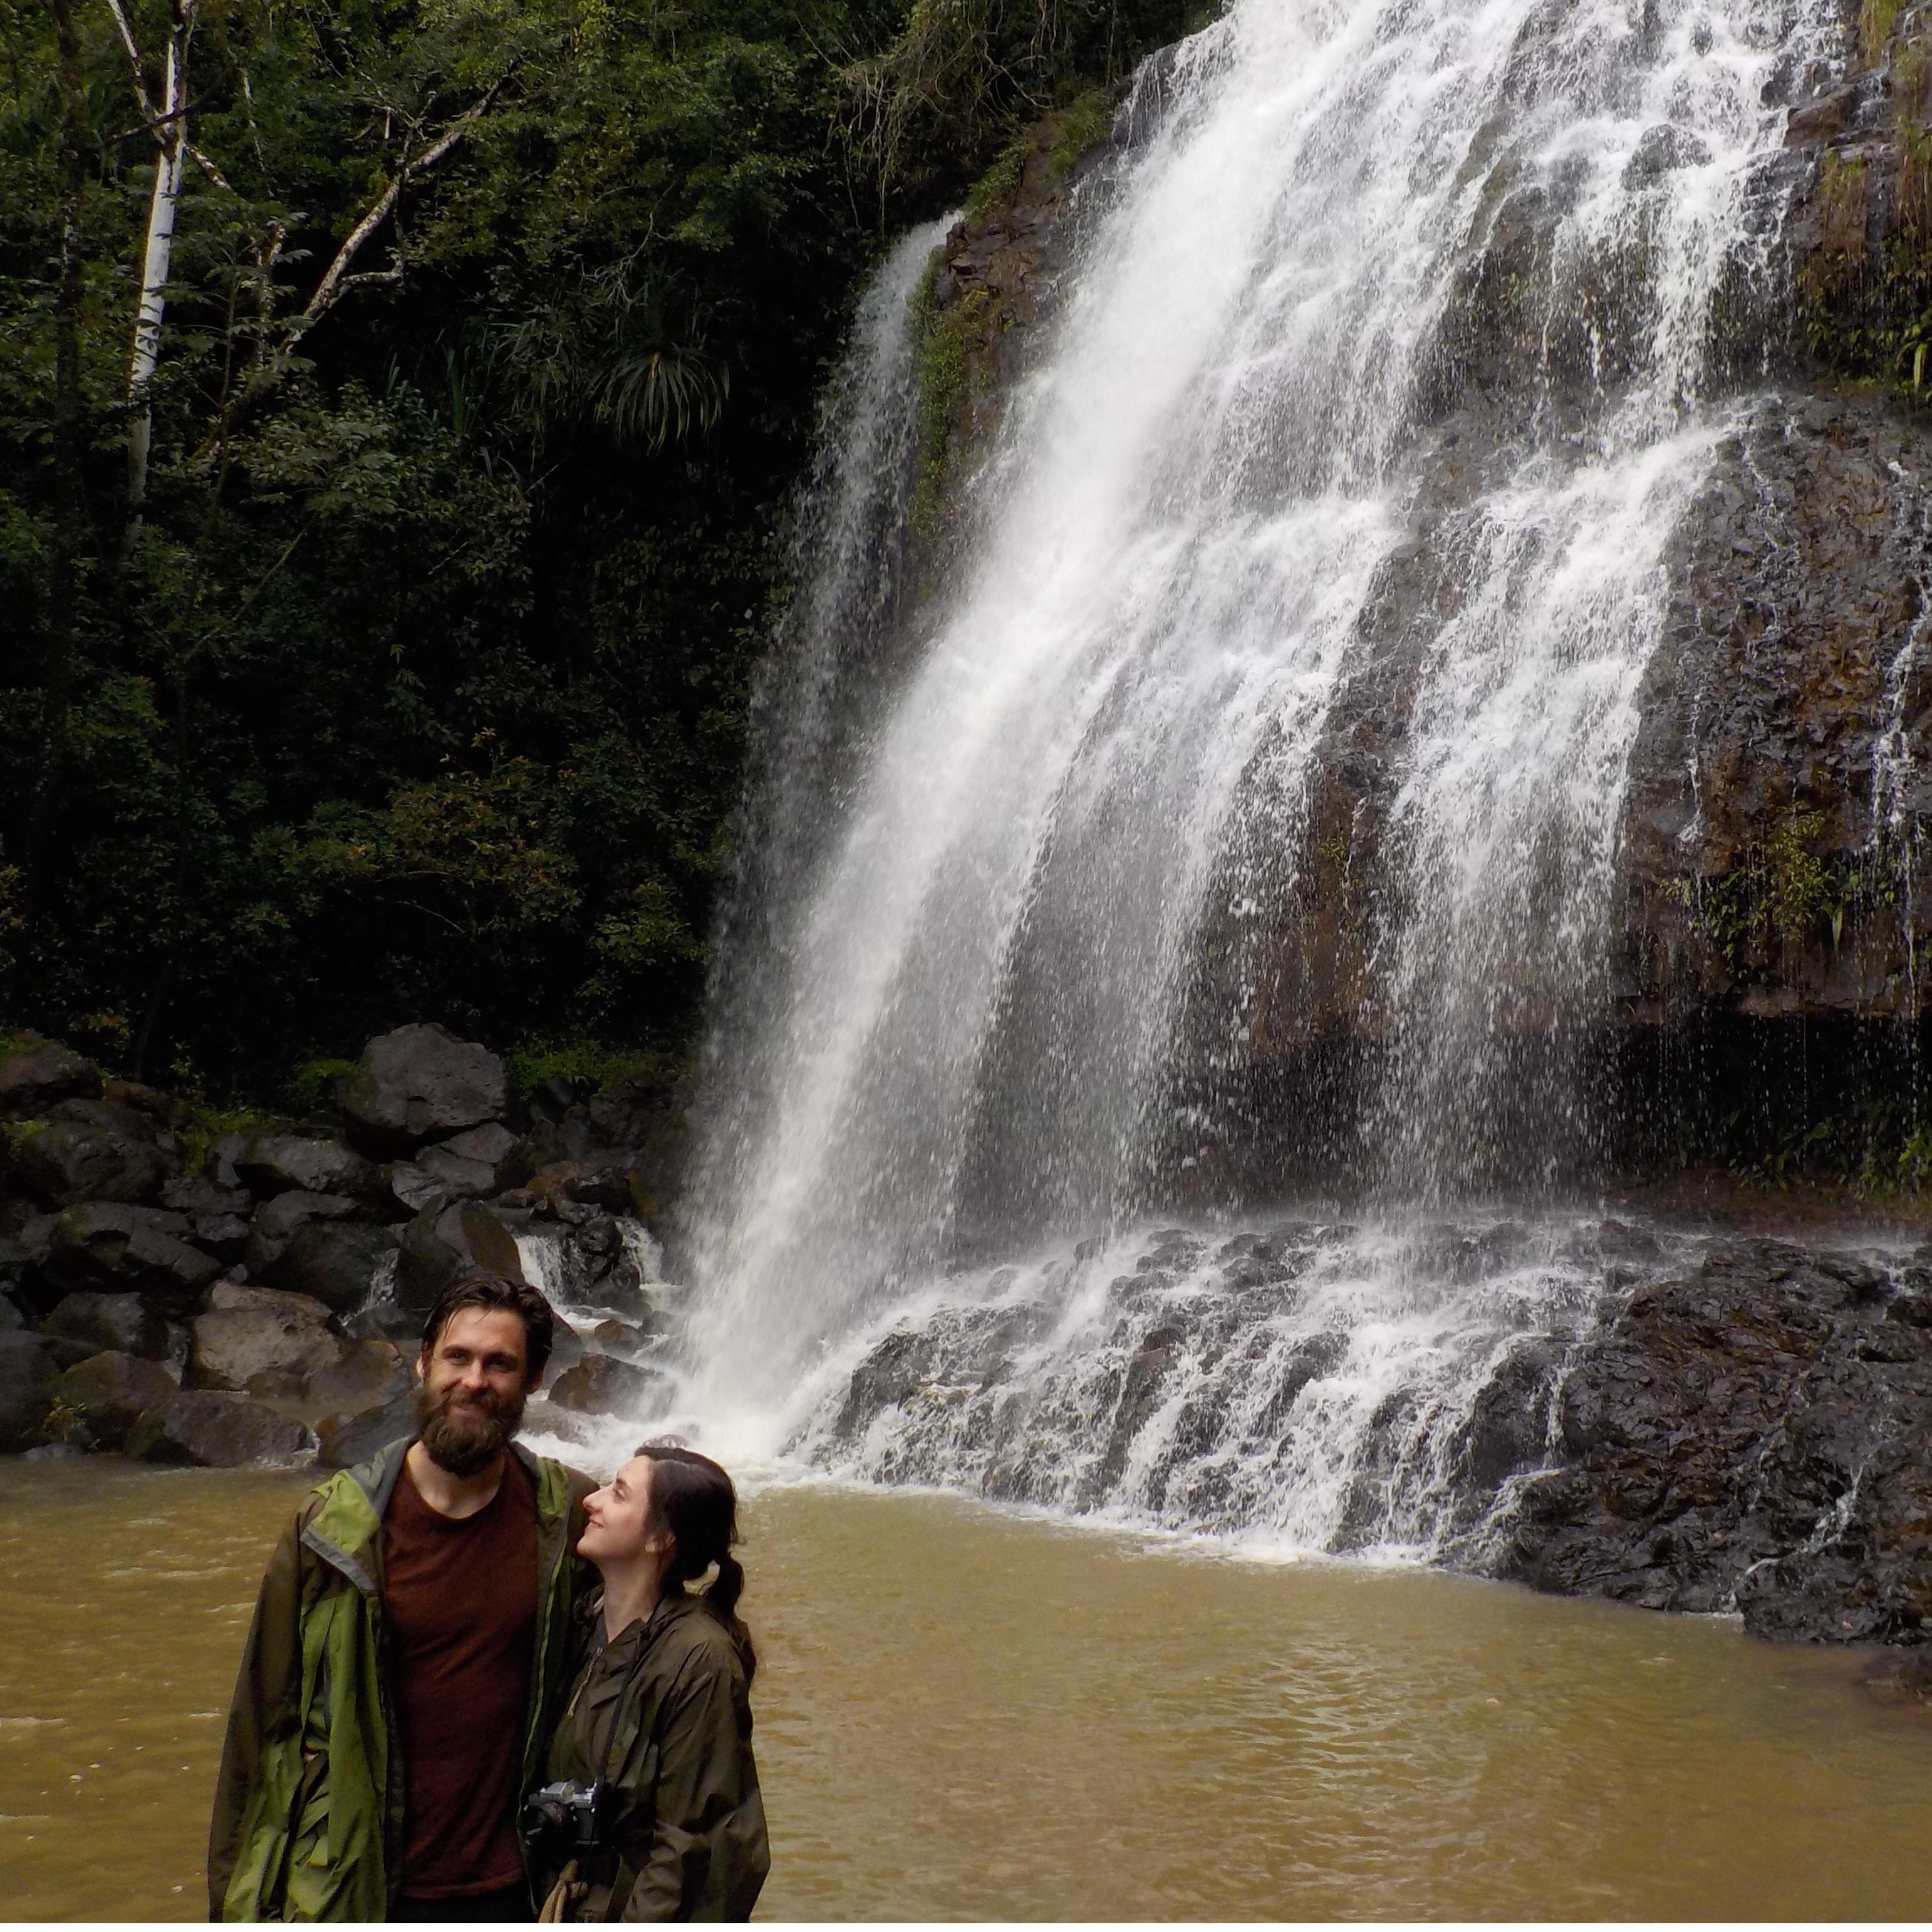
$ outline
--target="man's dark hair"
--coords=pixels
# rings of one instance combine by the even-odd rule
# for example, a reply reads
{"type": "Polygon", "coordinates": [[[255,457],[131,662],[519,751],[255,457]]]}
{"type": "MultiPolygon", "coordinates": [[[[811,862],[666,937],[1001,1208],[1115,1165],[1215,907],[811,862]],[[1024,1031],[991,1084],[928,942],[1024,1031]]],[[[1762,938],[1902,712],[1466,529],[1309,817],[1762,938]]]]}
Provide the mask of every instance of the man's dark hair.
{"type": "Polygon", "coordinates": [[[458,1278],[444,1289],[427,1317],[422,1346],[425,1356],[433,1352],[445,1328],[454,1314],[466,1308],[507,1311],[519,1316],[523,1322],[526,1336],[526,1379],[532,1380],[542,1374],[554,1346],[556,1320],[544,1295],[523,1282],[510,1281],[486,1271],[476,1270],[458,1278]]]}

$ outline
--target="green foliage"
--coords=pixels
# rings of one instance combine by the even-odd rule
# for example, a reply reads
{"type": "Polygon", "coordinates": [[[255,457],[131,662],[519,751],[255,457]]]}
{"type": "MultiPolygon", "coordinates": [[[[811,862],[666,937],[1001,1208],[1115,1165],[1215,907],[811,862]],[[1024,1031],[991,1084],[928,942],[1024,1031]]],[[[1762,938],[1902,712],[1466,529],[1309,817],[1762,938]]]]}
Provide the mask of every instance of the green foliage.
{"type": "Polygon", "coordinates": [[[621,1082],[636,1081],[667,1086],[674,1078],[680,1063],[663,1054],[614,1048],[599,1041],[583,1039],[572,1040],[533,1040],[508,1055],[506,1068],[514,1092],[526,1096],[544,1080],[558,1077],[586,1082],[598,1090],[621,1082]]]}
{"type": "Polygon", "coordinates": [[[290,1084],[290,1096],[298,1111],[306,1113],[326,1106],[333,1100],[338,1081],[355,1071],[356,1062],[340,1058],[322,1058],[305,1061],[298,1067],[290,1084]]]}
{"type": "MultiPolygon", "coordinates": [[[[193,45],[189,136],[214,166],[185,172],[158,370],[141,403],[153,426],[144,501],[128,500],[129,356],[155,154],[107,9],[98,0],[0,0],[0,602],[12,626],[0,659],[0,1015],[82,1044],[112,1066],[221,1096],[284,1093],[297,1066],[346,1054],[372,1030],[425,1017],[496,1040],[592,1040],[644,1058],[681,1053],[703,990],[712,901],[728,869],[749,691],[787,558],[787,508],[857,283],[890,232],[948,205],[1027,120],[1058,104],[1077,134],[1132,61],[1180,23],[1172,0],[205,0],[193,45]],[[891,97],[890,142],[865,105],[891,97]]],[[[130,0],[152,93],[170,14],[164,0],[130,0]]],[[[958,399],[963,360],[939,343],[930,372],[958,399]]]]}
{"type": "Polygon", "coordinates": [[[928,268],[915,298],[920,330],[915,370],[919,440],[909,514],[914,532],[924,542],[935,539],[943,526],[954,435],[962,406],[969,395],[973,374],[972,350],[980,336],[992,297],[986,289],[971,290],[944,309],[937,306],[932,293],[935,270],[928,268]]]}
{"type": "Polygon", "coordinates": [[[1773,966],[1828,939],[1835,952],[1841,939],[1845,912],[1863,883],[1861,871],[1845,860],[1820,859],[1812,850],[1826,830],[1824,812],[1793,809],[1778,819],[1763,839],[1745,848],[1732,869],[1714,881],[1677,881],[1674,894],[1688,910],[1694,932],[1718,951],[1731,971],[1742,975],[1773,966]]]}

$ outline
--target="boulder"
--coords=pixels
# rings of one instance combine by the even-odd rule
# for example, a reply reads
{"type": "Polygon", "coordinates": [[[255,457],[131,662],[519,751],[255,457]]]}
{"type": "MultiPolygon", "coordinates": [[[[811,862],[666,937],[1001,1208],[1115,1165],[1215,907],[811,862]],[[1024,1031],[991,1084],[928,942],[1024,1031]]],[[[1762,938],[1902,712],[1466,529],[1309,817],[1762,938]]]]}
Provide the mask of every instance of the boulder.
{"type": "Polygon", "coordinates": [[[309,1377],[301,1395],[310,1414],[318,1416],[364,1416],[376,1408],[384,1408],[416,1385],[410,1369],[410,1358],[394,1342],[358,1341],[338,1363],[309,1377]]]}
{"type": "Polygon", "coordinates": [[[92,1202],[68,1209],[54,1224],[46,1270],[50,1279],[68,1291],[129,1292],[148,1298],[164,1315],[180,1318],[194,1311],[203,1292],[221,1272],[221,1263],[181,1238],[188,1230],[184,1217],[116,1202],[92,1202]]]}
{"type": "Polygon", "coordinates": [[[253,1136],[233,1158],[232,1166],[244,1184],[260,1195],[272,1196],[292,1190],[338,1196],[368,1196],[380,1191],[381,1178],[374,1166],[352,1149],[333,1141],[283,1134],[262,1134],[253,1136]]]}
{"type": "Polygon", "coordinates": [[[47,1339],[23,1330],[0,1331],[0,1453],[19,1453],[39,1444],[53,1406],[59,1365],[47,1339]]]}
{"type": "Polygon", "coordinates": [[[448,1189],[422,1167],[411,1162],[397,1162],[384,1171],[391,1195],[399,1206],[412,1216],[428,1210],[439,1213],[451,1202],[448,1189]]]}
{"type": "Polygon", "coordinates": [[[590,1339],[606,1353],[634,1360],[650,1352],[656,1333],[662,1328],[662,1317],[641,1323],[608,1318],[596,1323],[590,1330],[590,1339]]]}
{"type": "Polygon", "coordinates": [[[245,1262],[251,1235],[250,1222],[238,1214],[222,1214],[194,1216],[190,1222],[190,1232],[194,1244],[213,1254],[226,1264],[245,1262]]]}
{"type": "Polygon", "coordinates": [[[604,1414],[627,1414],[640,1412],[650,1396],[663,1383],[663,1376],[612,1355],[586,1352],[578,1363],[561,1374],[548,1390],[548,1400],[560,1407],[582,1412],[604,1414]]]}
{"type": "Polygon", "coordinates": [[[238,1467],[262,1462],[287,1462],[308,1456],[314,1453],[316,1438],[310,1428],[241,1394],[196,1389],[176,1394],[164,1404],[142,1414],[130,1432],[126,1445],[128,1454],[152,1462],[211,1467],[238,1467]]]}
{"type": "Polygon", "coordinates": [[[506,1166],[519,1144],[517,1135],[500,1122],[491,1120],[438,1144],[437,1151],[499,1169],[506,1166]]]}
{"type": "Polygon", "coordinates": [[[485,1162],[464,1158],[442,1145],[425,1148],[418,1154],[415,1166],[416,1171],[451,1198],[481,1198],[496,1191],[496,1170],[485,1162]]]}
{"type": "Polygon", "coordinates": [[[340,1220],[356,1214],[356,1202],[344,1196],[296,1190],[276,1195],[256,1212],[250,1226],[245,1257],[250,1273],[261,1276],[268,1274],[300,1227],[317,1220],[340,1220]]]}
{"type": "Polygon", "coordinates": [[[384,1407],[408,1393],[414,1384],[409,1358],[400,1347],[387,1340],[374,1339],[358,1342],[332,1365],[308,1378],[302,1391],[304,1401],[315,1414],[356,1418],[384,1407]]]}
{"type": "Polygon", "coordinates": [[[100,1076],[90,1062],[62,1043],[29,1034],[16,1050],[0,1059],[0,1112],[21,1117],[36,1116],[64,1100],[98,1098],[103,1090],[100,1076]]]}
{"type": "Polygon", "coordinates": [[[173,1136],[144,1112],[97,1100],[70,1100],[51,1108],[43,1124],[23,1123],[10,1142],[12,1166],[30,1192],[52,1207],[65,1207],[82,1201],[139,1202],[154,1200],[166,1180],[179,1168],[180,1149],[173,1136]]]}
{"type": "Polygon", "coordinates": [[[500,1219],[481,1203],[467,1202],[420,1214],[402,1235],[396,1279],[396,1299],[402,1309],[427,1313],[445,1287],[460,1274],[479,1268],[515,1282],[525,1280],[514,1239],[500,1219]]]}
{"type": "Polygon", "coordinates": [[[115,1349],[93,1354],[59,1377],[55,1390],[56,1402],[83,1434],[88,1445],[104,1450],[123,1449],[142,1414],[164,1406],[180,1393],[176,1379],[161,1364],[115,1349]]]}
{"type": "Polygon", "coordinates": [[[418,1424],[412,1391],[405,1390],[380,1408],[358,1414],[339,1414],[328,1418],[316,1425],[319,1439],[318,1460],[330,1468],[351,1468],[367,1460],[382,1450],[415,1434],[418,1424]]]}
{"type": "Polygon", "coordinates": [[[234,1164],[236,1156],[244,1150],[253,1136],[237,1131],[220,1137],[211,1144],[202,1164],[205,1176],[224,1190],[240,1190],[245,1193],[234,1164]]]}
{"type": "Polygon", "coordinates": [[[305,1378],[334,1366],[344,1353],[344,1344],[328,1325],[328,1310],[307,1296],[224,1283],[211,1294],[209,1310],[193,1323],[193,1343],[186,1380],[194,1388],[231,1390],[244,1389],[251,1378],[271,1370],[285,1370],[305,1378]]]}
{"type": "Polygon", "coordinates": [[[343,1078],[338,1093],[341,1108],[372,1145],[396,1152],[406,1151],[424,1142],[496,1120],[507,1109],[507,1084],[502,1060],[480,1045],[462,1041],[439,1025],[418,1024],[405,1026],[368,1042],[354,1072],[343,1078]]]}
{"type": "Polygon", "coordinates": [[[122,1352],[130,1356],[158,1360],[166,1355],[169,1345],[168,1325],[155,1305],[136,1293],[81,1291],[66,1295],[40,1325],[44,1334],[92,1344],[98,1350],[122,1352]]]}
{"type": "MultiPolygon", "coordinates": [[[[246,1216],[254,1208],[254,1197],[244,1186],[223,1185],[205,1175],[186,1174],[173,1177],[163,1184],[159,1197],[162,1208],[194,1218],[230,1215],[246,1216]]],[[[236,1136],[237,1145],[245,1144],[236,1136]]]]}
{"type": "Polygon", "coordinates": [[[312,1298],[338,1315],[352,1315],[370,1299],[380,1274],[393,1265],[398,1247],[397,1237],[387,1228],[339,1221],[313,1220],[298,1228],[278,1256],[261,1273],[273,1287],[312,1298]]]}

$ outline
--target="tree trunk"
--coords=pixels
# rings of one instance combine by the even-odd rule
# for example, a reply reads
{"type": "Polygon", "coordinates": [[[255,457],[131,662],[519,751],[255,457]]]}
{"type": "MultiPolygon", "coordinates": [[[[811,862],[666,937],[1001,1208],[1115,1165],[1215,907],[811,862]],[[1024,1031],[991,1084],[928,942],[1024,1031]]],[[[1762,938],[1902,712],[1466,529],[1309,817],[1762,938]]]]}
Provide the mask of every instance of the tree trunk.
{"type": "Polygon", "coordinates": [[[199,0],[174,0],[172,22],[166,48],[164,78],[157,129],[158,146],[146,238],[142,286],[134,332],[129,380],[128,492],[128,542],[130,548],[142,517],[152,428],[148,389],[158,361],[172,244],[188,146],[188,56],[199,0]]]}

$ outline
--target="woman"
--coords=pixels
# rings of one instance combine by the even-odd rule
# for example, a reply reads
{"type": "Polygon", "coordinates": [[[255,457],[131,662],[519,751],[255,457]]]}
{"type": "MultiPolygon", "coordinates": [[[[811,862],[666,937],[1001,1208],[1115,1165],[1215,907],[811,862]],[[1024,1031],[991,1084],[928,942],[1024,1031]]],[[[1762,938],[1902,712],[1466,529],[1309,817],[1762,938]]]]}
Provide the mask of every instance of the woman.
{"type": "Polygon", "coordinates": [[[589,1652],[550,1748],[550,1786],[532,1805],[555,1820],[533,1860],[548,1888],[544,1919],[747,1920],[770,1865],[765,1822],[752,1751],[748,1690],[757,1664],[748,1633],[735,1612],[745,1575],[730,1550],[737,1540],[735,1490],[728,1474],[711,1460],[682,1448],[649,1444],[585,1502],[587,1524],[577,1549],[602,1572],[603,1588],[586,1604],[589,1652]],[[716,1570],[701,1594],[690,1587],[716,1570]]]}

